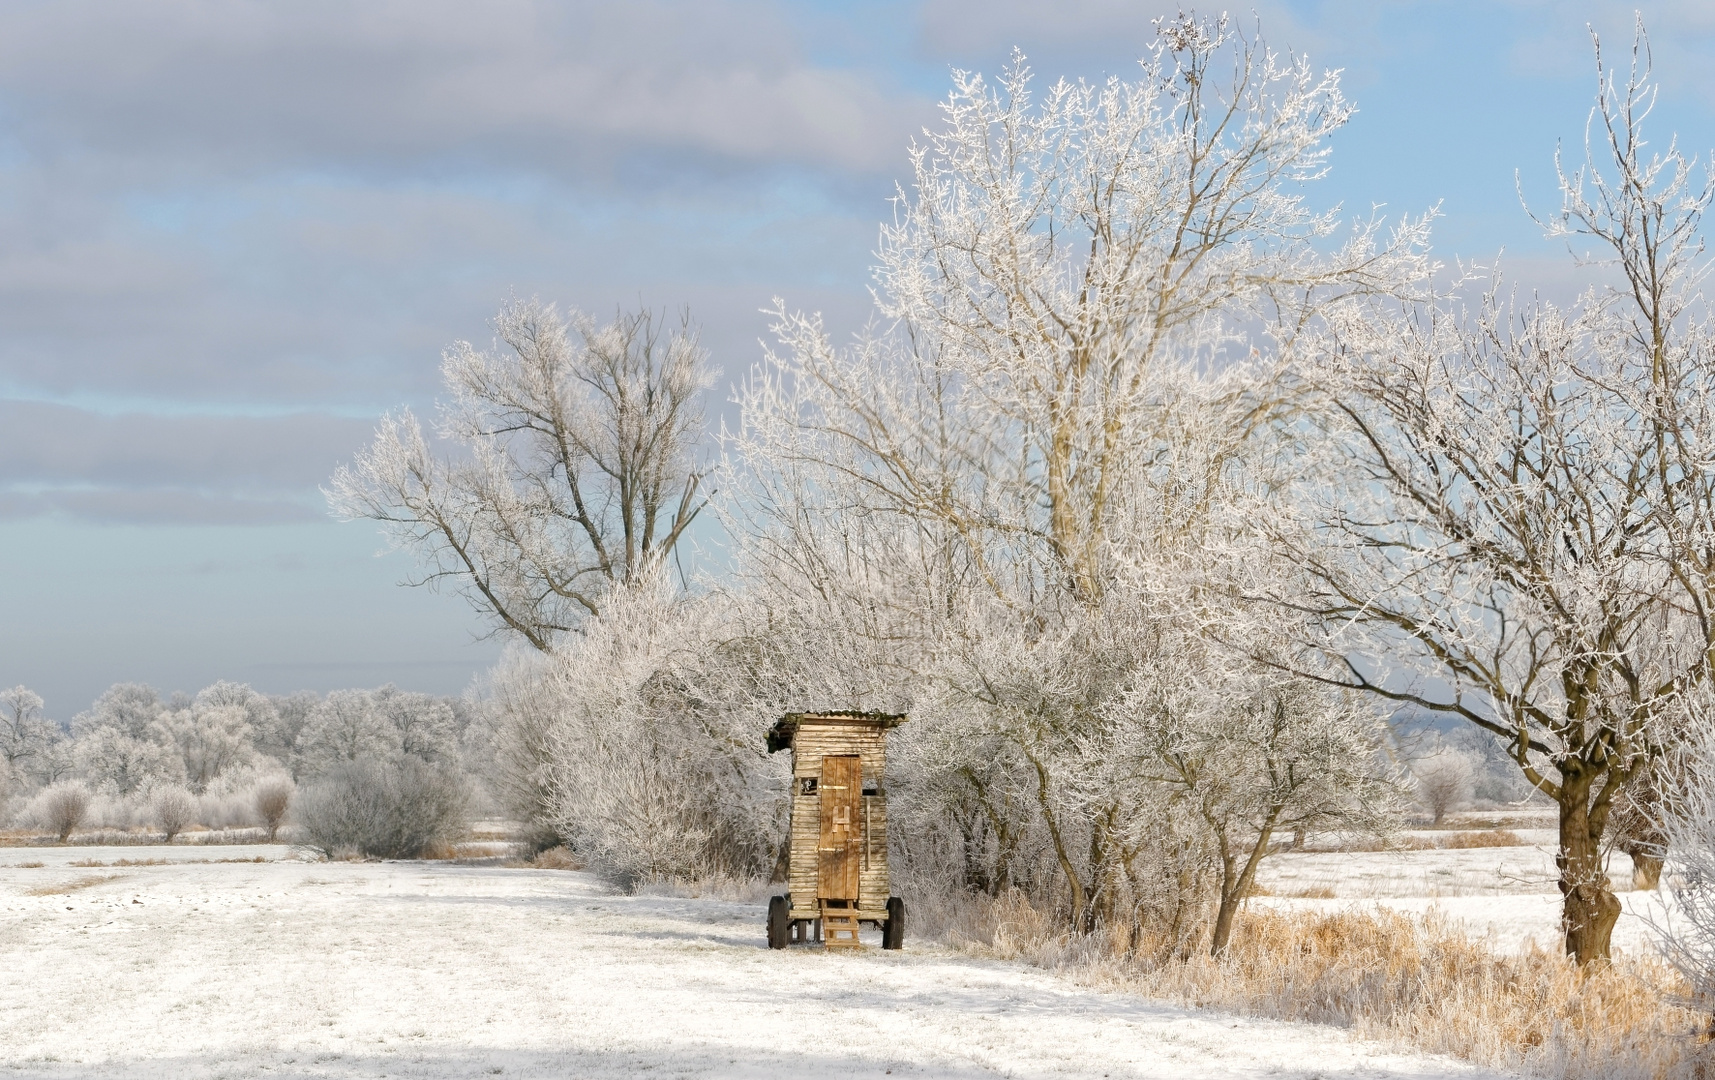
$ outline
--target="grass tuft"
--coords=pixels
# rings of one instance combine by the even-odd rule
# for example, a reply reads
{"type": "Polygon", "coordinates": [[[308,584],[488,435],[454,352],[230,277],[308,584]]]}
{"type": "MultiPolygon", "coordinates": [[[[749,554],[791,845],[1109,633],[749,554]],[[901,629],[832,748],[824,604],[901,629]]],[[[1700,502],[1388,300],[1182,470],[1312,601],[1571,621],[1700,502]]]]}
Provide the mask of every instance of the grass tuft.
{"type": "Polygon", "coordinates": [[[123,875],[90,875],[73,882],[39,886],[26,891],[26,895],[39,896],[62,895],[89,888],[117,879],[123,875]]]}

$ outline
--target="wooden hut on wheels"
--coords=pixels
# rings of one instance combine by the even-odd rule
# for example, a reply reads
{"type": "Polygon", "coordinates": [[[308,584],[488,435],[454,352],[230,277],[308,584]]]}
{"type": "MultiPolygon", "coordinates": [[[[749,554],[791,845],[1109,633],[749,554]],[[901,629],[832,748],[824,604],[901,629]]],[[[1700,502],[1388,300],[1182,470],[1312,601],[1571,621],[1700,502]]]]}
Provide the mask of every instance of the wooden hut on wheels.
{"type": "Polygon", "coordinates": [[[859,948],[859,924],[870,923],[883,929],[883,949],[901,949],[904,935],[904,904],[890,893],[884,776],[887,732],[907,719],[902,715],[854,712],[788,713],[767,733],[768,752],[792,749],[791,803],[786,895],[771,898],[767,926],[769,948],[780,949],[793,941],[820,940],[828,948],[859,948]]]}

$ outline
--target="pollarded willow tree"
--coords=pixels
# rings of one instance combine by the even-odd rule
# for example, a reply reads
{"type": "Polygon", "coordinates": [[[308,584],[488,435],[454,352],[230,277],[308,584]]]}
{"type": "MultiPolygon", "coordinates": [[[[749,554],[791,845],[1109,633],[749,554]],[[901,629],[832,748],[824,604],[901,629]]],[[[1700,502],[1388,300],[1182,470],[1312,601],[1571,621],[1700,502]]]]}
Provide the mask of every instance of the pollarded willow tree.
{"type": "Polygon", "coordinates": [[[1529,782],[1559,806],[1559,864],[1566,950],[1582,964],[1605,959],[1620,907],[1605,872],[1604,842],[1616,801],[1630,784],[1647,778],[1692,704],[1710,691],[1715,629],[1715,369],[1706,322],[1698,228],[1713,191],[1675,147],[1648,155],[1641,128],[1654,97],[1641,27],[1628,79],[1617,81],[1603,65],[1582,168],[1558,171],[1564,204],[1549,231],[1591,243],[1617,272],[1617,286],[1591,289],[1570,311],[1542,303],[1516,308],[1491,290],[1469,310],[1450,299],[1427,304],[1353,303],[1333,311],[1316,362],[1307,367],[1312,413],[1323,422],[1321,486],[1303,489],[1319,516],[1311,532],[1280,537],[1315,586],[1277,599],[1322,621],[1340,683],[1466,720],[1501,740],[1529,782]]]}
{"type": "Polygon", "coordinates": [[[600,609],[610,589],[649,579],[672,555],[704,503],[696,451],[703,434],[702,394],[709,382],[707,358],[687,315],[674,326],[648,311],[620,315],[605,327],[581,312],[566,318],[535,300],[507,303],[494,321],[499,342],[489,351],[458,341],[443,356],[442,375],[449,398],[441,404],[436,433],[463,452],[459,458],[438,453],[409,409],[384,417],[373,445],[337,471],[326,494],[337,516],[381,522],[398,546],[415,550],[428,571],[410,584],[449,583],[501,632],[546,652],[600,609]]]}
{"type": "MultiPolygon", "coordinates": [[[[1161,711],[1127,707],[1166,649],[1196,648],[1204,619],[1246,616],[1199,601],[1194,582],[1226,562],[1267,563],[1234,499],[1265,496],[1268,484],[1241,479],[1271,455],[1255,438],[1272,406],[1266,367],[1242,358],[1295,339],[1328,303],[1422,280],[1423,221],[1388,232],[1371,220],[1336,242],[1337,217],[1310,209],[1300,188],[1325,172],[1328,138],[1350,115],[1335,78],[1231,32],[1224,20],[1164,19],[1139,79],[1057,84],[1038,96],[1020,59],[995,84],[958,72],[943,125],[912,151],[913,178],[882,237],[876,302],[884,323],[846,348],[835,348],[816,319],[777,309],[778,350],[744,390],[737,533],[756,589],[813,601],[839,632],[883,642],[895,670],[911,675],[920,725],[901,736],[918,759],[902,768],[920,790],[946,802],[964,835],[965,878],[995,888],[1056,880],[1069,926],[1080,933],[1120,921],[1158,882],[1166,783],[1136,762],[1149,744],[1134,729],[1165,721],[1161,711]]],[[[1253,803],[1223,798],[1222,818],[1246,844],[1272,827],[1268,813],[1240,822],[1272,790],[1266,769],[1241,768],[1221,759],[1253,803]]],[[[1230,652],[1220,656],[1210,680],[1256,673],[1230,652]]],[[[1304,693],[1292,704],[1352,718],[1354,713],[1304,693]]]]}

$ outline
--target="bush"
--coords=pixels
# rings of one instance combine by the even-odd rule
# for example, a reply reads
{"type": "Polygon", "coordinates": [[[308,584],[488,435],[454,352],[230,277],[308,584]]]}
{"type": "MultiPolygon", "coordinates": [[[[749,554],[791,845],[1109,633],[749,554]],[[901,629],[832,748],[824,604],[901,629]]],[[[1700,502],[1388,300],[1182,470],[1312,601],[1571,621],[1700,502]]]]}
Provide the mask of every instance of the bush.
{"type": "Polygon", "coordinates": [[[1458,752],[1443,750],[1413,764],[1412,771],[1416,778],[1419,797],[1425,807],[1430,810],[1434,825],[1440,825],[1448,812],[1468,802],[1473,790],[1473,767],[1468,757],[1458,752]]]}
{"type": "Polygon", "coordinates": [[[254,795],[254,805],[257,816],[267,830],[267,837],[270,842],[275,840],[279,829],[291,804],[295,789],[290,779],[282,778],[262,782],[256,789],[254,795]]]}
{"type": "Polygon", "coordinates": [[[186,789],[173,786],[159,788],[151,799],[151,813],[155,823],[163,832],[163,843],[170,843],[184,828],[193,823],[197,815],[197,801],[186,789]]]}
{"type": "Polygon", "coordinates": [[[89,808],[90,794],[81,783],[69,782],[54,785],[44,792],[41,804],[44,823],[56,833],[59,842],[64,843],[78,826],[82,824],[89,808]]]}
{"type": "Polygon", "coordinates": [[[415,858],[436,844],[450,843],[464,828],[469,798],[468,788],[462,777],[447,767],[428,764],[413,758],[403,758],[382,766],[354,762],[333,767],[299,797],[296,816],[304,835],[301,843],[329,858],[351,854],[380,858],[415,858]]]}

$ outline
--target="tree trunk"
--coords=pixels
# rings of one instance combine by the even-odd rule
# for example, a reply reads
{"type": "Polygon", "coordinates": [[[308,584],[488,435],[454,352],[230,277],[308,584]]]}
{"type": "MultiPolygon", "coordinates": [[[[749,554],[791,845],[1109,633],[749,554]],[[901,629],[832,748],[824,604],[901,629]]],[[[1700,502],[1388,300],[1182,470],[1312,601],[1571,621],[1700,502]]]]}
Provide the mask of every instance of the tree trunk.
{"type": "Polygon", "coordinates": [[[1644,891],[1651,891],[1659,888],[1664,859],[1652,849],[1645,847],[1628,847],[1624,849],[1633,862],[1632,884],[1635,890],[1644,891]]]}
{"type": "MultiPolygon", "coordinates": [[[[1236,891],[1229,891],[1223,883],[1222,893],[1213,928],[1210,952],[1212,956],[1219,956],[1226,948],[1230,940],[1233,924],[1240,901],[1236,891]]],[[[1223,872],[1224,880],[1230,872],[1229,866],[1223,872]]]]}
{"type": "Polygon", "coordinates": [[[1087,905],[1087,891],[1069,855],[1052,807],[1048,774],[1044,765],[1027,752],[1026,756],[1038,775],[1038,793],[1039,807],[1049,832],[1059,866],[1066,879],[1070,893],[1071,915],[1070,925],[1074,933],[1082,933],[1087,905]]]}
{"type": "Polygon", "coordinates": [[[1563,925],[1566,952],[1581,966],[1608,961],[1610,956],[1612,932],[1622,908],[1602,867],[1600,825],[1593,826],[1589,811],[1590,777],[1564,773],[1559,791],[1559,849],[1556,860],[1560,875],[1558,885],[1563,895],[1563,925]]]}
{"type": "Polygon", "coordinates": [[[1220,887],[1221,896],[1212,935],[1210,954],[1217,957],[1227,948],[1238,908],[1252,889],[1261,860],[1266,855],[1273,831],[1273,824],[1281,809],[1274,806],[1268,816],[1268,824],[1259,831],[1242,869],[1238,869],[1236,854],[1230,853],[1225,835],[1220,836],[1222,855],[1222,879],[1220,887]]]}

